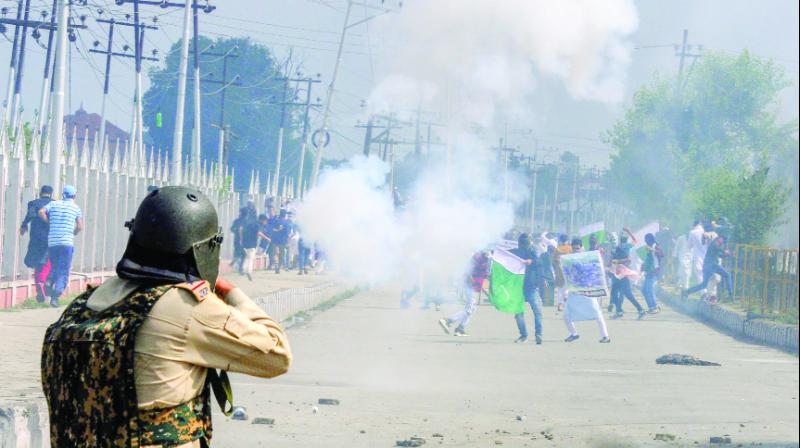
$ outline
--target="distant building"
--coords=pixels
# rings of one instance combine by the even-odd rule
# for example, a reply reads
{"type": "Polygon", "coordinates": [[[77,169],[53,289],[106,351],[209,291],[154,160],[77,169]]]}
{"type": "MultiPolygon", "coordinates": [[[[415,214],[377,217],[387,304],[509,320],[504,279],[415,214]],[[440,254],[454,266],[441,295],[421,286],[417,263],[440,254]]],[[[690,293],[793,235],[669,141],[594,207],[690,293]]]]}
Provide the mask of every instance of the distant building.
{"type": "MultiPolygon", "coordinates": [[[[82,152],[83,148],[87,146],[91,148],[94,144],[95,138],[99,138],[101,119],[99,114],[85,112],[82,104],[74,114],[65,115],[64,118],[66,137],[68,147],[72,144],[73,134],[76,141],[76,146],[79,152],[82,152]],[[88,138],[86,131],[88,128],[88,138]]],[[[129,140],[130,135],[106,119],[106,135],[112,151],[118,142],[121,148],[129,140]]]]}

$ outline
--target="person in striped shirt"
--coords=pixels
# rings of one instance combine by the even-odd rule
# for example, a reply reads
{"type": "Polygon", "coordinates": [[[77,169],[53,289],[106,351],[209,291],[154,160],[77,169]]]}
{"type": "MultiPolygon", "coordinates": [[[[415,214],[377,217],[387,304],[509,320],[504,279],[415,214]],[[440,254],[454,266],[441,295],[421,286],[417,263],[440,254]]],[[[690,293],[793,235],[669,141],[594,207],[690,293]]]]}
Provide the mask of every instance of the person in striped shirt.
{"type": "Polygon", "coordinates": [[[68,286],[70,269],[74,252],[74,238],[83,228],[82,214],[80,209],[74,201],[76,190],[74,186],[66,185],[63,190],[62,200],[50,202],[39,211],[40,218],[49,224],[48,241],[48,254],[52,266],[50,276],[50,282],[52,286],[50,292],[50,304],[53,308],[59,306],[58,300],[68,286]]]}

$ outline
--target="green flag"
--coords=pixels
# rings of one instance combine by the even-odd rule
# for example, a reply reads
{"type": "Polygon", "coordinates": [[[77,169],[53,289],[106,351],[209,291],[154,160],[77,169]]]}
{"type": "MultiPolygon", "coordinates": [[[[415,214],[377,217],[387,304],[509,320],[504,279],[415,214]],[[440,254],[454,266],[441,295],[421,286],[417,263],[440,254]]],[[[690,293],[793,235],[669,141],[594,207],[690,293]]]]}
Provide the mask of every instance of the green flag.
{"type": "Polygon", "coordinates": [[[604,223],[603,221],[599,221],[582,227],[579,230],[579,236],[582,240],[584,248],[588,249],[590,236],[594,234],[597,238],[598,245],[605,243],[606,239],[606,233],[604,223]]]}
{"type": "Polygon", "coordinates": [[[490,277],[490,297],[495,308],[502,312],[516,314],[524,312],[524,301],[523,290],[525,266],[519,258],[509,252],[504,250],[496,249],[493,255],[493,260],[490,277]]]}

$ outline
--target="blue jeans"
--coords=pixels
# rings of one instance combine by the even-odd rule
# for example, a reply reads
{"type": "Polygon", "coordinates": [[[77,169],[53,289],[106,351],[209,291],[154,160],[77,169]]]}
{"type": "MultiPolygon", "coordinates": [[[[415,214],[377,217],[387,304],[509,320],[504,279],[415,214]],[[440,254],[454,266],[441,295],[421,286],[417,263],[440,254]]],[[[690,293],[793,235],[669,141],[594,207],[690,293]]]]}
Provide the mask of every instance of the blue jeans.
{"type": "Polygon", "coordinates": [[[309,263],[310,249],[306,248],[302,242],[298,246],[298,267],[299,271],[305,271],[309,263]]]}
{"type": "MultiPolygon", "coordinates": [[[[525,300],[530,306],[534,315],[534,328],[536,336],[542,336],[542,301],[541,294],[536,294],[538,288],[524,291],[525,300]]],[[[518,328],[521,337],[527,337],[528,334],[524,319],[524,312],[522,313],[515,314],[515,318],[518,328]]]]}
{"type": "Polygon", "coordinates": [[[617,279],[615,276],[612,278],[611,301],[618,313],[622,313],[622,305],[625,298],[627,298],[635,307],[641,313],[643,309],[635,297],[631,285],[630,279],[628,278],[617,279]]]}
{"type": "Polygon", "coordinates": [[[732,281],[730,273],[725,270],[721,265],[709,265],[709,263],[705,263],[703,267],[703,281],[699,284],[692,287],[685,291],[685,296],[702,290],[706,288],[708,283],[715,274],[719,274],[721,276],[724,288],[728,290],[729,297],[732,297],[732,281]]]}
{"type": "Polygon", "coordinates": [[[51,299],[57,299],[61,296],[68,285],[69,277],[74,250],[74,246],[53,246],[48,248],[48,255],[52,265],[49,281],[52,285],[51,294],[51,299]]]}
{"type": "Polygon", "coordinates": [[[657,280],[657,274],[649,272],[645,274],[645,278],[641,290],[642,294],[646,301],[647,305],[650,310],[655,310],[657,307],[657,299],[655,293],[655,288],[657,280]]]}

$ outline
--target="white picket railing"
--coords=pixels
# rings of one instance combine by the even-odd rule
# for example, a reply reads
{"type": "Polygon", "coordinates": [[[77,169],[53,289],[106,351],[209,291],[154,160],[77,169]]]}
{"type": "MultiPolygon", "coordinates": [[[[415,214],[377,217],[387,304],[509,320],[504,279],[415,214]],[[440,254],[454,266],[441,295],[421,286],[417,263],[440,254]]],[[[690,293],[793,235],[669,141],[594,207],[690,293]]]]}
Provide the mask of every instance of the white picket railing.
{"type": "MultiPolygon", "coordinates": [[[[169,164],[166,152],[148,148],[138,154],[125,144],[108,144],[77,148],[74,128],[71,142],[62,158],[60,185],[72,184],[77,190],[76,200],[84,216],[84,231],[77,236],[72,271],[86,273],[113,270],[125,247],[128,232],[123,223],[132,218],[149,185],[162,186],[168,184],[169,164]]],[[[41,185],[52,183],[48,176],[50,172],[49,148],[38,151],[25,147],[21,138],[10,139],[7,132],[0,131],[0,290],[32,277],[32,271],[22,263],[27,249],[29,233],[20,237],[19,229],[27,210],[27,203],[37,197],[41,185]]],[[[216,206],[223,231],[227,233],[233,220],[246,199],[252,199],[259,207],[263,205],[265,194],[260,192],[260,178],[251,173],[249,193],[233,192],[235,172],[228,167],[223,168],[224,176],[220,176],[216,163],[203,163],[199,170],[183,165],[185,183],[198,189],[208,196],[216,206]]],[[[224,244],[223,257],[232,256],[232,243],[229,237],[224,244]]],[[[13,134],[22,135],[21,123],[13,134]]],[[[89,141],[86,135],[83,142],[89,141]]]]}

